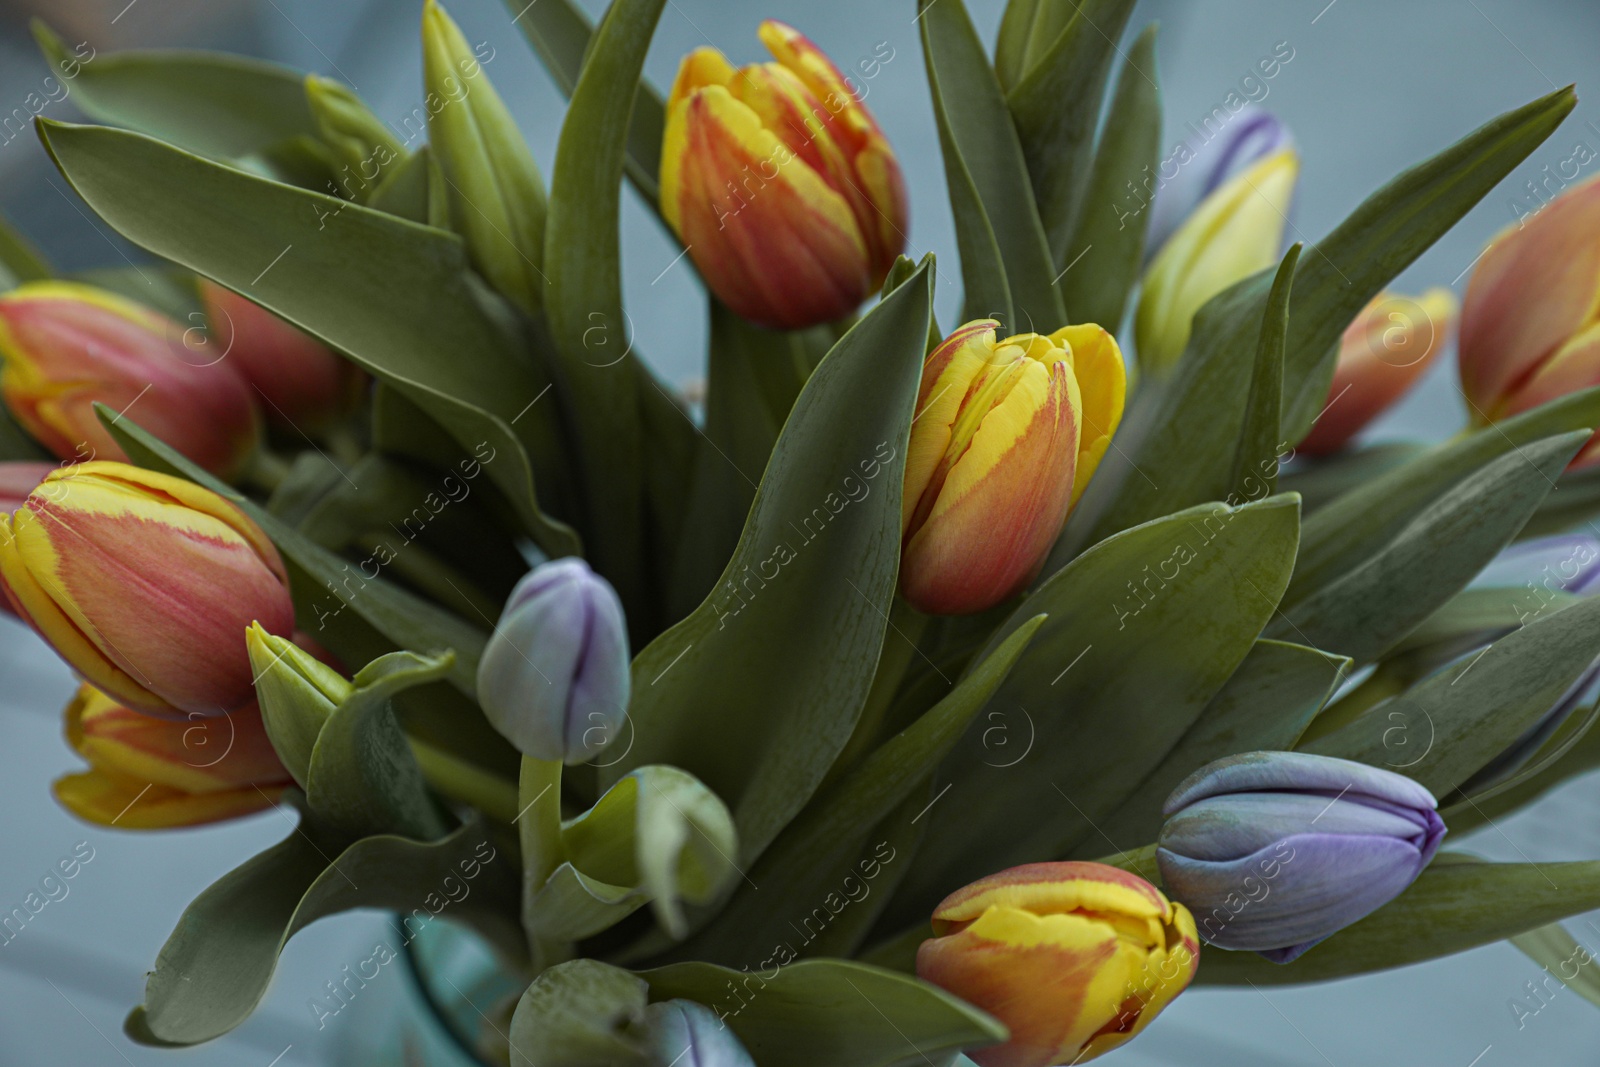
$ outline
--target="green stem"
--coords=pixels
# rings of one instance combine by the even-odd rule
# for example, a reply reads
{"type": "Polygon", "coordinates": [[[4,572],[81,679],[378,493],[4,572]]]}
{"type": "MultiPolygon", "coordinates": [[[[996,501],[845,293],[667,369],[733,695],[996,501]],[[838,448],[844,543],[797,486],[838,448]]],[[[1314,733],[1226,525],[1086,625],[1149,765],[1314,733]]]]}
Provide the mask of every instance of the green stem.
{"type": "Polygon", "coordinates": [[[510,825],[516,819],[519,807],[517,786],[503,778],[414,737],[407,737],[408,742],[426,781],[437,792],[452,799],[475,807],[496,821],[510,825]]]}
{"type": "Polygon", "coordinates": [[[269,494],[277,489],[289,472],[290,466],[289,462],[272,452],[264,444],[258,446],[247,462],[240,475],[240,481],[247,485],[257,488],[269,494]]]}
{"type": "Polygon", "coordinates": [[[523,862],[522,919],[535,969],[540,970],[571,957],[573,948],[568,943],[552,941],[539,937],[533,932],[532,913],[539,892],[565,857],[561,836],[561,761],[538,760],[524,755],[522,759],[518,798],[520,810],[514,821],[518,828],[523,862]]]}

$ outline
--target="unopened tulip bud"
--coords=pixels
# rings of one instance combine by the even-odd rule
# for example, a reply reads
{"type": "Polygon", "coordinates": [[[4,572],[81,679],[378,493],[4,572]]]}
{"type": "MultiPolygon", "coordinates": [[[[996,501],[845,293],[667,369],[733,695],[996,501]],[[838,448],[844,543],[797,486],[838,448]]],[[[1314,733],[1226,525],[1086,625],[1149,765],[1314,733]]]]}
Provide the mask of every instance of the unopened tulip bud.
{"type": "Polygon", "coordinates": [[[305,79],[306,99],[321,138],[340,166],[334,180],[337,193],[360,203],[366,203],[392,166],[406,158],[406,149],[387,127],[350,88],[335,80],[309,73],[305,79]]]}
{"type": "Polygon", "coordinates": [[[1296,752],[1255,752],[1222,758],[1192,773],[1168,798],[1156,856],[1166,890],[1194,912],[1201,938],[1222,948],[1253,950],[1275,962],[1288,963],[1328,936],[1373,912],[1405,890],[1430,862],[1446,832],[1433,796],[1421,785],[1402,775],[1353,761],[1296,752]]]}
{"type": "Polygon", "coordinates": [[[756,1067],[753,1059],[730,1028],[712,1010],[697,1002],[683,998],[653,1004],[646,1008],[639,1026],[639,1032],[649,1067],[670,1067],[680,1064],[690,1067],[756,1067]]]}
{"type": "MultiPolygon", "coordinates": [[[[0,513],[10,513],[21,507],[29,494],[57,466],[51,463],[29,462],[0,462],[0,513]]],[[[8,599],[0,595],[0,611],[13,613],[8,599]]]]}
{"type": "Polygon", "coordinates": [[[119,460],[126,458],[94,411],[96,401],[123,413],[206,470],[225,476],[235,472],[253,452],[259,435],[259,417],[247,383],[195,331],[118,295],[75,282],[30,282],[0,297],[0,393],[16,419],[58,458],[119,460]]]}
{"type": "Polygon", "coordinates": [[[1126,380],[1120,349],[1111,334],[1092,324],[1065,327],[1049,335],[1019,334],[999,341],[993,320],[976,320],[957,329],[927,356],[909,445],[903,494],[901,592],[913,608],[934,614],[965,614],[984,610],[1019,592],[1039,571],[1069,511],[1088,484],[1121,420],[1126,380]]]}
{"type": "Polygon", "coordinates": [[[497,290],[532,314],[540,309],[547,280],[542,272],[547,197],[538,167],[512,115],[482,71],[480,59],[456,25],[434,0],[425,0],[422,25],[424,82],[428,94],[430,147],[446,181],[451,219],[461,232],[473,264],[497,290]]]}
{"type": "Polygon", "coordinates": [[[1046,1067],[1087,1062],[1131,1040],[1191,982],[1199,963],[1199,945],[1190,913],[1137,875],[1095,862],[1054,862],[1019,866],[984,878],[947,897],[933,912],[934,938],[923,942],[917,954],[916,974],[994,1015],[1010,1029],[1009,1041],[967,1053],[982,1067],[1046,1067]]]}
{"type": "Polygon", "coordinates": [[[591,759],[617,736],[626,714],[631,688],[629,643],[622,605],[614,589],[579,558],[570,557],[543,564],[524,577],[513,590],[481,661],[477,678],[479,702],[489,720],[524,756],[575,764],[591,759]]]}
{"type": "Polygon", "coordinates": [[[154,829],[196,825],[243,816],[272,806],[290,780],[267,737],[255,705],[251,702],[223,716],[180,721],[153,718],[122,706],[89,685],[83,685],[65,711],[67,740],[89,764],[89,770],[59,778],[52,788],[59,802],[76,816],[92,823],[126,829],[154,829]]]}
{"type": "Polygon", "coordinates": [[[254,522],[218,494],[182,479],[118,463],[90,462],[54,470],[11,515],[0,516],[0,576],[14,607],[81,676],[123,705],[157,716],[221,715],[253,699],[252,674],[244,634],[255,619],[270,631],[291,633],[294,616],[284,566],[274,546],[254,522]]]}
{"type": "Polygon", "coordinates": [[[254,302],[208,280],[201,281],[200,289],[212,335],[208,340],[221,358],[258,393],[266,419],[279,427],[303,433],[317,432],[352,411],[368,379],[361,369],[315,339],[254,302]]]}
{"type": "MultiPolygon", "coordinates": [[[[1510,225],[1493,239],[1475,266],[1462,306],[1459,345],[1459,365],[1462,388],[1476,421],[1494,422],[1525,411],[1561,396],[1600,384],[1600,179],[1591,179],[1561,194],[1536,214],[1510,225]]],[[[1588,464],[1600,457],[1600,442],[1592,439],[1573,464],[1588,464]]]]}
{"type": "Polygon", "coordinates": [[[1271,113],[1253,104],[1246,104],[1219,133],[1207,137],[1208,131],[1197,131],[1183,142],[1174,154],[1175,174],[1168,180],[1164,165],[1156,180],[1160,183],[1155,193],[1146,247],[1152,257],[1204,200],[1224,183],[1263,158],[1293,144],[1293,138],[1287,126],[1271,113]]]}
{"type": "Polygon", "coordinates": [[[793,330],[837,319],[853,310],[880,285],[905,243],[908,198],[899,165],[879,126],[839,70],[813,43],[789,26],[768,19],[758,34],[776,60],[735,70],[715,48],[703,47],[684,58],[669,97],[660,173],[660,208],[714,294],[736,313],[763,326],[793,330]]]}
{"type": "Polygon", "coordinates": [[[1401,398],[1420,377],[1443,348],[1455,318],[1456,300],[1449,290],[1435,287],[1415,299],[1381,292],[1344,331],[1327,403],[1307,437],[1296,447],[1298,452],[1319,457],[1337,452],[1369,422],[1401,398]]]}
{"type": "Polygon", "coordinates": [[[252,623],[246,632],[246,643],[262,718],[289,774],[303,786],[307,783],[313,748],[323,725],[339,705],[352,694],[353,686],[344,676],[298,642],[269,633],[258,623],[252,623]]]}
{"type": "Polygon", "coordinates": [[[1175,364],[1188,342],[1193,316],[1206,302],[1234,284],[1274,264],[1280,254],[1299,168],[1298,156],[1293,148],[1283,148],[1265,157],[1228,180],[1206,197],[1157,253],[1145,275],[1135,323],[1135,336],[1140,366],[1163,374],[1175,364]]]}

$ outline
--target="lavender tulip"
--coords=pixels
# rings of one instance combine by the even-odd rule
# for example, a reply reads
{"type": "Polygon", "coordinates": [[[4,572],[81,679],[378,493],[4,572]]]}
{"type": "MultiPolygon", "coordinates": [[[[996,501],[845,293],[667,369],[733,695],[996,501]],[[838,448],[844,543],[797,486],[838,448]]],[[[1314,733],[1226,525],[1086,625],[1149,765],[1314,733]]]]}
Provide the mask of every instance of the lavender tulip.
{"type": "Polygon", "coordinates": [[[1146,258],[1152,257],[1201,201],[1224,182],[1262,158],[1294,143],[1288,128],[1270,113],[1254,105],[1245,105],[1219,133],[1207,137],[1199,131],[1180,145],[1169,160],[1163,163],[1155,196],[1146,244],[1146,258]],[[1166,172],[1172,165],[1177,168],[1174,176],[1168,179],[1166,172]]]}
{"type": "Polygon", "coordinates": [[[512,592],[480,664],[477,681],[479,701],[489,721],[526,756],[575,764],[593,758],[620,730],[630,695],[630,652],[622,606],[613,588],[575,556],[543,564],[524,577],[512,592]]]}
{"type": "Polygon", "coordinates": [[[1399,774],[1352,761],[1293,752],[1254,752],[1219,759],[1190,775],[1169,797],[1163,809],[1167,818],[1158,840],[1157,860],[1168,894],[1192,910],[1202,939],[1223,948],[1254,950],[1273,962],[1289,963],[1315,944],[1387,903],[1411,884],[1434,855],[1446,830],[1433,797],[1423,786],[1399,774]]]}
{"type": "Polygon", "coordinates": [[[653,1067],[755,1067],[753,1059],[734,1034],[716,1014],[697,1002],[680,998],[651,1005],[646,1011],[642,1026],[645,1044],[653,1067]]]}

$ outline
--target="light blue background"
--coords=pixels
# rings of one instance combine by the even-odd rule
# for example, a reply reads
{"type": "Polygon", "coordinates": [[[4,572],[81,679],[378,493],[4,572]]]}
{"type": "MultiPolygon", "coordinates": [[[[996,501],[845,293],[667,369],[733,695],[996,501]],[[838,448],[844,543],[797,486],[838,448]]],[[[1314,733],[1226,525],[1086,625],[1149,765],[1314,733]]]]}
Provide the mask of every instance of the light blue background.
{"type": "MultiPolygon", "coordinates": [[[[368,956],[378,919],[360,914],[323,922],[293,942],[262,1012],[233,1036],[200,1050],[167,1054],[137,1048],[120,1036],[121,1017],[139,998],[141,977],[186,902],[206,883],[289,830],[277,813],[206,830],[138,837],[79,825],[53,805],[47,783],[77,763],[59,736],[59,711],[73,687],[67,672],[22,626],[0,619],[0,791],[6,801],[0,852],[0,910],[9,910],[79,840],[91,841],[97,856],[17,940],[0,948],[0,1065],[193,1063],[252,1065],[338,1063],[340,1019],[318,1034],[305,1001],[343,966],[368,956]]],[[[1383,181],[1500,112],[1571,81],[1600,89],[1600,6],[1589,0],[1334,0],[1148,1],[1133,21],[1161,20],[1160,64],[1170,145],[1282,40],[1295,49],[1263,102],[1293,126],[1305,162],[1293,237],[1316,239],[1383,181]]],[[[1102,1062],[1125,1065],[1437,1065],[1448,1067],[1594,1062],[1600,1011],[1564,991],[1519,1030],[1508,1003],[1540,972],[1513,947],[1499,945],[1417,967],[1317,988],[1188,992],[1143,1038],[1102,1062]]],[[[278,0],[233,5],[185,0],[58,2],[47,5],[66,38],[108,49],[132,45],[218,45],[279,59],[354,83],[380,116],[397,121],[419,102],[418,2],[278,0]]],[[[670,0],[648,67],[658,86],[669,84],[679,54],[710,41],[741,63],[761,58],[753,30],[764,15],[790,20],[847,66],[885,42],[895,55],[870,86],[868,100],[900,155],[912,192],[911,252],[936,251],[946,269],[936,297],[942,322],[952,322],[959,304],[954,245],[911,0],[854,4],[843,0],[670,0]]],[[[639,347],[673,383],[698,377],[705,333],[702,304],[689,271],[670,265],[677,247],[630,198],[625,208],[626,295],[639,347]]],[[[127,248],[83,212],[30,136],[0,145],[0,206],[66,268],[117,265],[127,248]]],[[[1600,151],[1600,109],[1585,101],[1551,141],[1399,279],[1404,292],[1442,283],[1464,292],[1467,270],[1489,236],[1514,218],[1513,200],[1531,203],[1521,184],[1569,157],[1577,140],[1600,151]]],[[[1536,807],[1454,844],[1505,860],[1545,862],[1600,857],[1600,778],[1574,782],[1536,807]]],[[[563,111],[560,99],[496,0],[459,0],[449,6],[470,39],[494,46],[488,74],[516,110],[547,173],[563,111]]],[[[1373,428],[1374,436],[1446,437],[1462,423],[1452,360],[1441,359],[1417,391],[1373,428]]],[[[23,100],[45,75],[19,22],[0,26],[0,115],[23,100]]],[[[974,20],[992,41],[1000,0],[970,0],[974,20]]],[[[386,972],[363,996],[396,996],[402,976],[386,972]]],[[[1600,930],[1574,919],[1574,935],[1600,948],[1600,930]]],[[[49,117],[73,117],[70,102],[50,106],[49,117]]]]}

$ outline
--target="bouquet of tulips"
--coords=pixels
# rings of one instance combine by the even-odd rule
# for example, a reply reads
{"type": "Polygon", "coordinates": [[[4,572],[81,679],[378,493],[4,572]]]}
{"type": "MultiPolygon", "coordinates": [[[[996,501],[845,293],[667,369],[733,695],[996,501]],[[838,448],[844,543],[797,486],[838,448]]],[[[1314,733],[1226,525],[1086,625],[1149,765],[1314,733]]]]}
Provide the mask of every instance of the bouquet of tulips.
{"type": "Polygon", "coordinates": [[[95,51],[36,26],[43,52],[97,126],[38,121],[42,143],[85,205],[152,259],[62,279],[18,237],[3,234],[0,572],[7,601],[83,678],[65,733],[87,768],[57,781],[57,799],[80,818],[131,832],[178,828],[281,807],[295,829],[197,895],[160,953],[126,1031],[150,1045],[189,1046],[224,1034],[252,1013],[293,935],[322,917],[361,906],[469,925],[494,951],[515,993],[481,1010],[486,1063],[885,1067],[967,1055],[986,1067],[1078,1064],[1131,1040],[1192,983],[1267,985],[1337,979],[1512,939],[1544,962],[1574,958],[1561,918],[1600,906],[1600,863],[1495,864],[1439,846],[1600,762],[1593,680],[1600,647],[1599,542],[1566,533],[1600,512],[1594,429],[1600,422],[1600,184],[1580,185],[1499,235],[1474,266],[1459,316],[1448,289],[1405,298],[1384,287],[1554,131],[1576,102],[1568,88],[1501,116],[1377,190],[1316,244],[1284,246],[1299,156],[1278,119],[1232,101],[1170,154],[1162,151],[1152,25],[1119,50],[1133,0],[1009,0],[991,57],[960,0],[920,0],[915,12],[959,245],[963,324],[933,321],[934,262],[905,259],[909,199],[892,146],[864,103],[872,59],[842,70],[794,27],[760,24],[772,60],[736,67],[711,47],[688,54],[664,99],[640,74],[664,0],[614,0],[596,26],[569,0],[514,3],[516,20],[570,102],[547,181],[471,41],[429,0],[423,6],[424,103],[402,123],[383,122],[344,84],[222,54],[95,51]],[[624,180],[682,246],[708,293],[707,381],[695,401],[658,379],[636,349],[621,297],[618,218],[624,180]],[[1355,432],[1413,383],[1455,331],[1472,425],[1443,445],[1350,447],[1355,432]]]}

